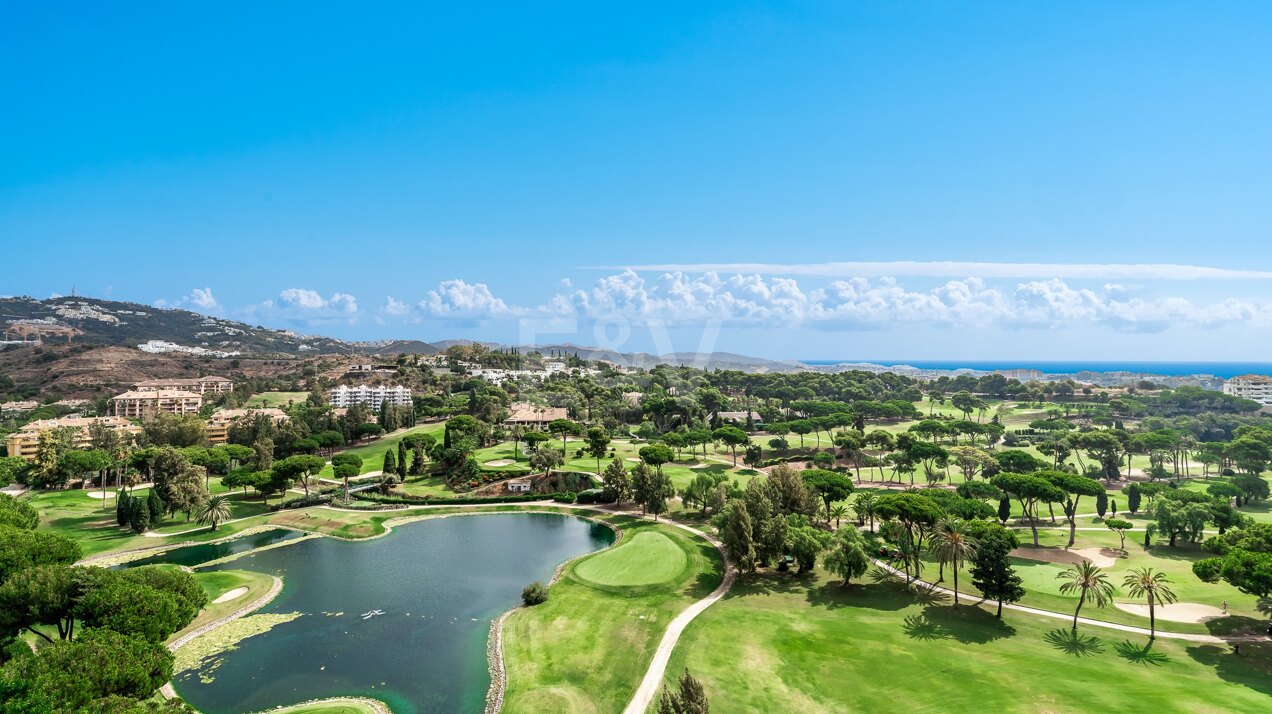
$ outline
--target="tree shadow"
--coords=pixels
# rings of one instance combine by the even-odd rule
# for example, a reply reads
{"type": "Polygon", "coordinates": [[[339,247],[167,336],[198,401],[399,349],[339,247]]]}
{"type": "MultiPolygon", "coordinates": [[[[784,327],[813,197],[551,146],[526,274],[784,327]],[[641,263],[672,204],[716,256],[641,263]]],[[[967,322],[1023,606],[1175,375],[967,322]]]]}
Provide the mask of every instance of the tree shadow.
{"type": "Polygon", "coordinates": [[[939,606],[928,605],[923,614],[926,619],[938,626],[951,637],[964,644],[986,644],[995,640],[1010,637],[1016,635],[1016,629],[1002,619],[974,604],[966,604],[956,607],[947,604],[939,606]]]}
{"type": "Polygon", "coordinates": [[[938,589],[935,585],[920,584],[911,588],[913,592],[916,601],[926,606],[943,605],[952,602],[952,596],[938,589]]]}
{"type": "Polygon", "coordinates": [[[1214,668],[1215,673],[1222,679],[1228,682],[1245,686],[1266,695],[1272,695],[1272,642],[1264,641],[1240,642],[1240,654],[1235,653],[1231,645],[1202,645],[1188,648],[1187,652],[1195,661],[1214,668]]]}
{"type": "Polygon", "coordinates": [[[1239,615],[1230,615],[1226,617],[1220,617],[1208,620],[1204,623],[1209,633],[1213,635],[1222,637],[1248,635],[1259,635],[1264,634],[1268,625],[1268,620],[1239,615]]]}
{"type": "Polygon", "coordinates": [[[819,587],[812,587],[807,590],[807,599],[810,604],[828,608],[861,607],[884,611],[895,611],[903,609],[913,604],[904,595],[903,591],[894,584],[885,582],[872,584],[851,583],[844,587],[839,581],[827,583],[819,587]]]}
{"type": "Polygon", "coordinates": [[[1125,640],[1114,645],[1118,655],[1133,663],[1147,665],[1160,666],[1170,661],[1168,656],[1162,653],[1152,651],[1153,642],[1150,640],[1147,644],[1140,646],[1125,640]]]}
{"type": "Polygon", "coordinates": [[[1054,648],[1072,656],[1078,657],[1095,655],[1103,652],[1103,645],[1099,638],[1089,635],[1084,635],[1073,629],[1059,628],[1048,632],[1044,636],[1044,640],[1054,648]]]}
{"type": "Polygon", "coordinates": [[[952,639],[953,635],[940,624],[929,619],[925,613],[923,614],[909,615],[904,618],[902,628],[906,635],[912,639],[923,641],[931,641],[947,639],[952,639]]]}

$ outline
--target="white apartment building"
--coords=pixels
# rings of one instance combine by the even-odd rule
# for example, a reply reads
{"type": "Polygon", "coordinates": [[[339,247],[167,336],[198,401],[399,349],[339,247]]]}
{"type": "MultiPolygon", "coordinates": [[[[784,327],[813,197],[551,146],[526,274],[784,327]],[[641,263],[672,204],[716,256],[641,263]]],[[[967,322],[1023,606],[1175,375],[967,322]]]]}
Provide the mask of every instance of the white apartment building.
{"type": "Polygon", "coordinates": [[[409,388],[401,386],[373,386],[363,385],[355,386],[341,385],[330,390],[329,400],[332,405],[338,408],[346,408],[354,404],[362,403],[377,409],[386,401],[393,406],[406,406],[412,404],[412,394],[409,388]]]}
{"type": "Polygon", "coordinates": [[[1253,400],[1265,405],[1272,405],[1272,377],[1265,375],[1248,374],[1234,377],[1225,381],[1222,388],[1223,393],[1242,398],[1253,400]]]}

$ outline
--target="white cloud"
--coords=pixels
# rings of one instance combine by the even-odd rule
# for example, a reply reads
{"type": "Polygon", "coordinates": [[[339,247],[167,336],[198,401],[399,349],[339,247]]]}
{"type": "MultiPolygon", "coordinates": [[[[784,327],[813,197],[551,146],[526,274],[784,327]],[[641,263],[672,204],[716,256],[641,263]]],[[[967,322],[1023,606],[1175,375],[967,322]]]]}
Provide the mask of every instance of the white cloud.
{"type": "Polygon", "coordinates": [[[285,304],[305,309],[320,309],[326,307],[326,300],[315,290],[299,288],[289,288],[281,292],[279,297],[285,304]]]}
{"type": "Polygon", "coordinates": [[[1217,303],[1201,304],[1179,296],[1148,297],[1113,283],[1101,288],[1077,288],[1058,278],[995,285],[980,277],[951,280],[930,289],[910,289],[892,277],[837,280],[822,288],[805,289],[793,278],[740,273],[725,278],[712,271],[696,275],[675,271],[648,278],[631,269],[597,279],[590,289],[562,290],[538,307],[511,306],[493,294],[487,285],[456,280],[444,281],[418,305],[418,314],[428,317],[471,321],[525,317],[542,318],[623,319],[634,325],[698,326],[711,321],[739,327],[805,327],[823,330],[884,329],[893,324],[918,324],[950,328],[984,328],[995,327],[1052,329],[1092,323],[1127,332],[1158,332],[1174,326],[1213,327],[1231,324],[1272,325],[1272,302],[1231,298],[1217,303]]]}
{"type": "Polygon", "coordinates": [[[194,288],[188,297],[190,304],[201,309],[210,310],[214,310],[220,308],[219,304],[213,295],[211,288],[194,288]]]}
{"type": "Polygon", "coordinates": [[[478,319],[486,319],[515,316],[504,301],[494,296],[486,284],[480,283],[471,284],[459,279],[442,281],[437,289],[429,292],[424,300],[419,303],[419,308],[425,315],[436,318],[469,320],[478,319]]]}
{"type": "Polygon", "coordinates": [[[385,304],[380,309],[381,314],[396,316],[403,316],[409,314],[411,308],[406,302],[398,300],[392,296],[387,296],[385,304]]]}
{"type": "Polygon", "coordinates": [[[703,273],[724,273],[834,277],[967,277],[1014,279],[1043,278],[1125,280],[1272,279],[1272,271],[1222,268],[1175,264],[1016,263],[954,261],[864,261],[805,264],[745,263],[655,264],[631,266],[593,266],[592,269],[609,270],[629,269],[640,272],[703,273]]]}
{"type": "Polygon", "coordinates": [[[308,311],[326,311],[346,315],[356,314],[358,309],[356,298],[351,294],[335,292],[330,298],[324,298],[318,291],[302,288],[289,288],[281,292],[279,296],[284,305],[291,308],[308,311]]]}
{"type": "Polygon", "coordinates": [[[222,307],[214,296],[210,287],[192,289],[191,293],[176,300],[170,301],[163,299],[157,299],[152,302],[155,306],[164,309],[191,308],[207,312],[219,311],[222,307]]]}

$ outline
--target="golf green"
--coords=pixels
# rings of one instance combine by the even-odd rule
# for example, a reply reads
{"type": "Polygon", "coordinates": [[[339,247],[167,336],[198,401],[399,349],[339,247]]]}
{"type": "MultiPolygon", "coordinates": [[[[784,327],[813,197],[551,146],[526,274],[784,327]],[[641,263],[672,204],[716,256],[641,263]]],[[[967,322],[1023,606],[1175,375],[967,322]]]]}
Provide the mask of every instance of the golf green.
{"type": "Polygon", "coordinates": [[[615,547],[599,553],[580,562],[574,570],[575,576],[589,583],[604,586],[645,586],[668,582],[678,577],[684,570],[687,564],[687,558],[683,549],[662,533],[651,531],[642,531],[615,547]]]}

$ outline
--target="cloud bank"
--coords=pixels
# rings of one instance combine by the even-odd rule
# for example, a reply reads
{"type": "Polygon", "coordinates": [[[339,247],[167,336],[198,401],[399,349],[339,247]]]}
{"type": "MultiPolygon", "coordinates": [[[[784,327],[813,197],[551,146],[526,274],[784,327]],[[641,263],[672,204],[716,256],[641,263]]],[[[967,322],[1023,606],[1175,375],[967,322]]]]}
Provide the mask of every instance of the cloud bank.
{"type": "Polygon", "coordinates": [[[487,284],[445,281],[411,312],[424,319],[477,321],[525,317],[546,318],[622,319],[636,325],[696,326],[710,321],[738,327],[810,328],[828,330],[877,330],[896,324],[918,324],[940,327],[1055,329],[1080,324],[1099,324],[1126,332],[1159,332],[1175,325],[1214,327],[1235,323],[1272,326],[1272,305],[1265,300],[1227,299],[1202,305],[1178,296],[1157,297],[1141,295],[1138,288],[1109,283],[1098,289],[1075,287],[1059,278],[1018,282],[1013,285],[991,285],[984,277],[954,279],[928,290],[909,289],[892,277],[838,279],[821,288],[805,289],[793,278],[742,273],[724,277],[713,271],[695,275],[673,270],[649,279],[630,269],[598,279],[590,289],[562,290],[541,306],[514,306],[495,296],[487,284]]]}
{"type": "Polygon", "coordinates": [[[920,261],[880,261],[876,262],[835,262],[810,264],[742,263],[657,264],[624,266],[590,266],[595,270],[630,270],[642,272],[701,273],[707,272],[744,274],[868,278],[905,276],[910,277],[969,277],[1012,279],[1041,278],[1115,280],[1122,279],[1147,280],[1272,279],[1272,271],[1234,269],[1178,264],[1010,263],[998,262],[920,261]]]}

